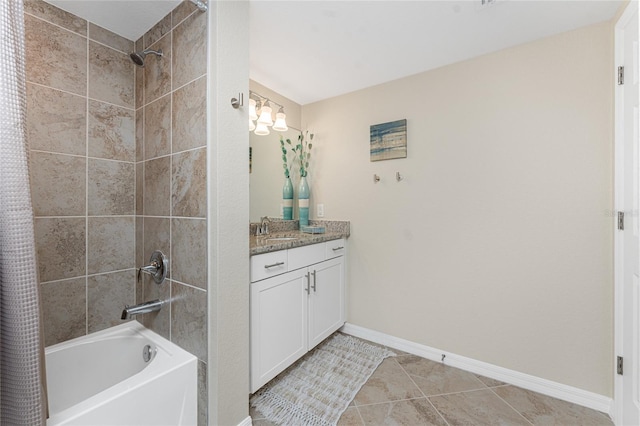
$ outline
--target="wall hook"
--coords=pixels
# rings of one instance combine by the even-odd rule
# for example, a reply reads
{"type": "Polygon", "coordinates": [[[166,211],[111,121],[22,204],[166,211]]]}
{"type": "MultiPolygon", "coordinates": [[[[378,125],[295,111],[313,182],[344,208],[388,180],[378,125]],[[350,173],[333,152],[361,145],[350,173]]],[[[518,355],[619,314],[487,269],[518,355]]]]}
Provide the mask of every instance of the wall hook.
{"type": "Polygon", "coordinates": [[[373,178],[374,183],[378,183],[380,181],[380,177],[376,174],[375,175],[374,173],[373,178]]]}
{"type": "Polygon", "coordinates": [[[238,98],[231,98],[231,105],[234,109],[238,109],[241,106],[243,106],[243,93],[239,93],[238,96],[238,98]]]}
{"type": "Polygon", "coordinates": [[[402,175],[398,172],[396,172],[396,180],[399,182],[403,180],[404,179],[402,175]]]}

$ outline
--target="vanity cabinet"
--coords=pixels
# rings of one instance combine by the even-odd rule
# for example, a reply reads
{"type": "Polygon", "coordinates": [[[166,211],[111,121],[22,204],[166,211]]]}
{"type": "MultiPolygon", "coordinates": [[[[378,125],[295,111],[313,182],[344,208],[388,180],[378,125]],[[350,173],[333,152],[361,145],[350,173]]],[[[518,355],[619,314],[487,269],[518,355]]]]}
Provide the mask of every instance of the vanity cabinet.
{"type": "Polygon", "coordinates": [[[316,346],[344,324],[344,257],[334,259],[322,262],[309,268],[308,325],[308,351],[316,346]]]}
{"type": "Polygon", "coordinates": [[[345,240],[341,239],[292,249],[279,251],[251,257],[251,289],[250,293],[251,335],[251,392],[253,393],[342,326],[345,320],[344,307],[344,254],[345,240]]]}

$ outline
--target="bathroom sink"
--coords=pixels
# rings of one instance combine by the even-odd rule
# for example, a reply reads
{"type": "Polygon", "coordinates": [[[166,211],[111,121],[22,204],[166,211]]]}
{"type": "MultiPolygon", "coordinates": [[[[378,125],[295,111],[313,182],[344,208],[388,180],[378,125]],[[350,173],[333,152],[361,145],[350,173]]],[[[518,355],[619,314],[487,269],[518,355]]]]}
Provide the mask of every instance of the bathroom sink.
{"type": "Polygon", "coordinates": [[[268,238],[265,240],[270,241],[287,241],[299,239],[296,237],[275,237],[273,238],[268,238]]]}

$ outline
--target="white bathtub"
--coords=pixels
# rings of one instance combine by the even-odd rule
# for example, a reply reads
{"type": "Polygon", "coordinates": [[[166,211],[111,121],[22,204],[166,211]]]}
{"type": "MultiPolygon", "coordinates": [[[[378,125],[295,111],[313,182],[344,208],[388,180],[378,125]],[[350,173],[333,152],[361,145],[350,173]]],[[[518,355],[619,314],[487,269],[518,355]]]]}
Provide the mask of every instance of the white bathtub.
{"type": "Polygon", "coordinates": [[[94,425],[125,426],[195,425],[197,421],[197,358],[167,340],[145,328],[135,320],[121,325],[45,348],[50,415],[46,425],[94,425]],[[147,344],[151,347],[152,358],[147,363],[143,358],[143,349],[147,344]]]}

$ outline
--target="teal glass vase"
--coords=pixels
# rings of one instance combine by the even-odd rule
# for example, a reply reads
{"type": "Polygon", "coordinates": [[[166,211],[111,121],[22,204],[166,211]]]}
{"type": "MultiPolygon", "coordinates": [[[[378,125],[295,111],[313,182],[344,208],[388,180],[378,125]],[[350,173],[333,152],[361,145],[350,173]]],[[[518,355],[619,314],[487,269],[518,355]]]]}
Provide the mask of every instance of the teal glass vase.
{"type": "Polygon", "coordinates": [[[299,223],[300,227],[309,226],[309,201],[310,191],[306,176],[301,176],[298,191],[298,213],[299,223]]]}
{"type": "Polygon", "coordinates": [[[292,182],[288,176],[285,180],[283,188],[283,220],[293,220],[293,196],[294,192],[292,182]]]}

